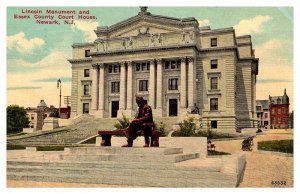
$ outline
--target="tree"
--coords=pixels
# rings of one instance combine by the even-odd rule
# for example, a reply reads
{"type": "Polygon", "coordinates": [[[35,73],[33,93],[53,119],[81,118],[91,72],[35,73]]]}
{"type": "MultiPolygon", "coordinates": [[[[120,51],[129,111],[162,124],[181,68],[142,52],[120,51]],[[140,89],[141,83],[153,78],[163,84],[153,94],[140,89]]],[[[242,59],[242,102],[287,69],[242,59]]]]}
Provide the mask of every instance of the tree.
{"type": "Polygon", "coordinates": [[[23,107],[19,107],[18,105],[11,105],[7,107],[7,134],[12,133],[17,133],[21,132],[24,127],[28,127],[28,125],[30,122],[28,117],[27,116],[26,112],[23,107]]]}
{"type": "Polygon", "coordinates": [[[292,128],[293,130],[294,126],[294,112],[293,110],[290,114],[289,112],[289,119],[290,123],[288,124],[290,124],[290,128],[292,128]]]}
{"type": "Polygon", "coordinates": [[[51,112],[49,116],[50,117],[60,118],[59,117],[59,109],[55,108],[53,108],[52,107],[51,112]]]}

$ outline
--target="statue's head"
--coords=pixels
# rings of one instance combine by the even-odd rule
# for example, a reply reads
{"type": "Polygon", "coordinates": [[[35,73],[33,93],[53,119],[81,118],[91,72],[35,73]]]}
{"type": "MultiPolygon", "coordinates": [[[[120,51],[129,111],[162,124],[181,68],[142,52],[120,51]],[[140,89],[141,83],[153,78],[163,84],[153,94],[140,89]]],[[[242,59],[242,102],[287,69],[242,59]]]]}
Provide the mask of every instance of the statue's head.
{"type": "Polygon", "coordinates": [[[145,102],[142,96],[136,96],[136,103],[137,103],[139,107],[143,106],[145,102]]]}

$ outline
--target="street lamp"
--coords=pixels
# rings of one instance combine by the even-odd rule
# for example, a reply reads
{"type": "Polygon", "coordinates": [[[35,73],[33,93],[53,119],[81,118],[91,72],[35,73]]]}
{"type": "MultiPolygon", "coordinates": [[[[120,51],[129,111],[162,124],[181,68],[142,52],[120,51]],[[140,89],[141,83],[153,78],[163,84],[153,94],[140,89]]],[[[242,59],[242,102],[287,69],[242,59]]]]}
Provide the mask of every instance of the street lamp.
{"type": "Polygon", "coordinates": [[[59,100],[59,117],[60,119],[60,114],[61,104],[61,81],[59,78],[57,81],[57,88],[59,88],[60,89],[59,100]]]}

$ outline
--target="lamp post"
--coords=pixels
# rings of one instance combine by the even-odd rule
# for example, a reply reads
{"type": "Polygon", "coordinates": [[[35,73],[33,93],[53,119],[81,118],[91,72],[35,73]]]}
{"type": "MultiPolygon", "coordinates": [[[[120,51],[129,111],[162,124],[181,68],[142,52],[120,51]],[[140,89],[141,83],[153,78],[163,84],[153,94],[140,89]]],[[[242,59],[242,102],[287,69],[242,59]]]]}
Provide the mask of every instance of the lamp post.
{"type": "Polygon", "coordinates": [[[61,104],[61,81],[59,78],[57,81],[57,88],[59,88],[60,89],[59,100],[59,117],[60,119],[60,114],[61,104]]]}

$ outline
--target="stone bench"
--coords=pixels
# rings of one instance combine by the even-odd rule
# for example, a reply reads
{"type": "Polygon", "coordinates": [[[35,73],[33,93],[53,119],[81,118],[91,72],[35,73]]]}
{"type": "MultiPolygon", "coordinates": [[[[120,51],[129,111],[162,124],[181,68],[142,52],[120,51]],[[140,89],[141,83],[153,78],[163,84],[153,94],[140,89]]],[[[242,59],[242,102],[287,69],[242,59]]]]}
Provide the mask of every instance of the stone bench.
{"type": "MultiPolygon", "coordinates": [[[[102,139],[101,142],[101,146],[111,146],[111,138],[113,135],[116,136],[122,137],[122,136],[126,137],[127,135],[127,130],[125,129],[115,129],[117,130],[107,131],[98,131],[99,137],[100,135],[102,139]]],[[[152,129],[151,131],[150,140],[150,147],[159,147],[159,140],[160,134],[159,132],[152,129]]],[[[144,131],[142,130],[138,130],[140,131],[137,131],[138,136],[144,136],[144,131]]]]}

